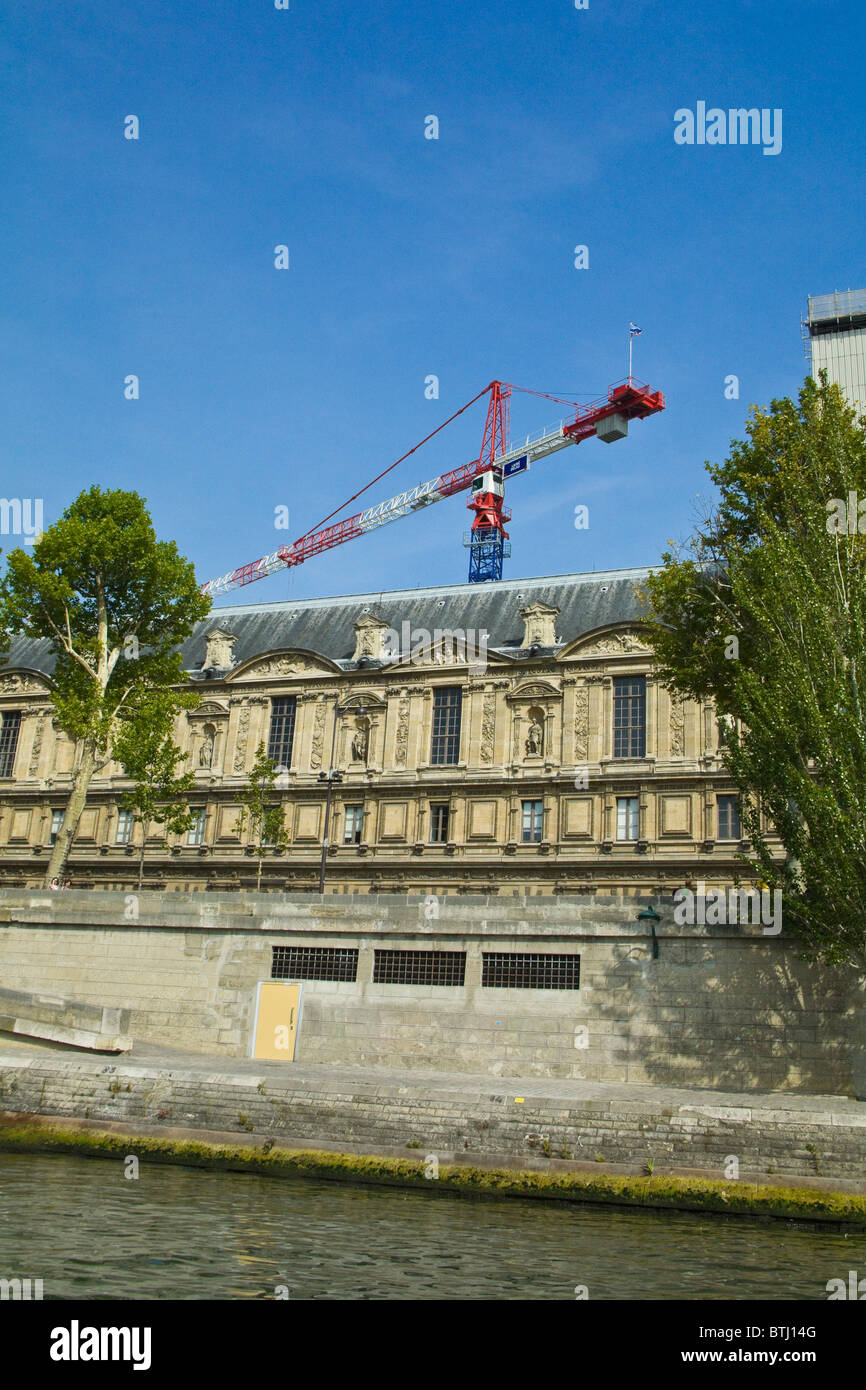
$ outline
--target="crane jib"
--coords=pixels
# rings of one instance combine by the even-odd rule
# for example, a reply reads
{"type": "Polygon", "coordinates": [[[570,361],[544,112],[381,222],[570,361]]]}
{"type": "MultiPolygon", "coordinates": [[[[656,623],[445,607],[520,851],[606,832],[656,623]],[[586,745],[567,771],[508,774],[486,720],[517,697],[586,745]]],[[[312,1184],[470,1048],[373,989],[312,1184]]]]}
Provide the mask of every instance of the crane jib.
{"type": "Polygon", "coordinates": [[[630,419],[643,419],[666,408],[665,396],[631,377],[610,387],[607,396],[586,406],[575,406],[574,420],[559,422],[507,449],[496,448],[497,441],[504,442],[507,425],[507,400],[513,388],[494,381],[488,389],[491,398],[481,455],[477,460],[429,480],[339,522],[306,534],[292,544],[204,584],[201,592],[216,596],[299,564],[305,560],[471,487],[486,472],[501,470],[502,481],[517,477],[528,471],[532,463],[568,445],[578,443],[594,434],[606,443],[625,437],[630,419]]]}

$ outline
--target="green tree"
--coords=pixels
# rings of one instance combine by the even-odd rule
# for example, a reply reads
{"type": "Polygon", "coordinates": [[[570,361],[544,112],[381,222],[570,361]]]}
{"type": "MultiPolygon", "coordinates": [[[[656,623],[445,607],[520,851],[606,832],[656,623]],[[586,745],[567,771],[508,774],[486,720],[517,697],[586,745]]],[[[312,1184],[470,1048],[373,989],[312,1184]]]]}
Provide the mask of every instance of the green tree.
{"type": "Polygon", "coordinates": [[[169,833],[183,834],[194,824],[195,812],[189,807],[188,797],[195,784],[194,772],[178,773],[178,769],[188,756],[175,745],[172,736],[173,719],[178,707],[192,708],[200,701],[196,695],[177,695],[173,692],[147,692],[132,718],[123,718],[114,739],[113,756],[134,783],[133,789],[119,797],[121,807],[132,812],[134,821],[142,826],[138,873],[138,888],[142,887],[148,829],[152,823],[164,826],[169,833]]]}
{"type": "Polygon", "coordinates": [[[249,826],[252,849],[258,859],[257,874],[257,892],[261,887],[263,860],[269,849],[281,853],[285,851],[288,841],[282,804],[274,800],[278,769],[261,742],[258,747],[246,790],[239,797],[242,807],[237,823],[239,835],[249,826]]]}
{"type": "Polygon", "coordinates": [[[82,493],[28,552],[18,548],[8,556],[7,571],[0,588],[0,629],[48,640],[57,659],[52,681],[56,722],[77,744],[72,784],[63,823],[46,868],[45,882],[62,875],[93,775],[111,760],[114,737],[126,709],[134,717],[144,693],[181,686],[185,680],[177,647],[210,608],[210,600],[201,594],[191,563],[180,555],[174,542],[158,541],[143,499],[135,493],[94,487],[82,493]]]}
{"type": "Polygon", "coordinates": [[[651,640],[664,684],[688,696],[715,699],[723,732],[723,763],[742,792],[743,824],[752,846],[751,867],[769,886],[783,891],[783,928],[797,931],[807,954],[835,963],[862,960],[866,941],[866,538],[858,529],[856,499],[850,525],[836,523],[851,494],[866,499],[866,434],[840,392],[823,374],[820,384],[808,378],[797,400],[774,400],[769,411],[751,407],[745,442],[734,441],[727,461],[706,467],[720,494],[684,549],[663,555],[664,567],[646,582],[651,640]],[[773,825],[787,854],[783,863],[770,851],[765,826],[773,825]]]}

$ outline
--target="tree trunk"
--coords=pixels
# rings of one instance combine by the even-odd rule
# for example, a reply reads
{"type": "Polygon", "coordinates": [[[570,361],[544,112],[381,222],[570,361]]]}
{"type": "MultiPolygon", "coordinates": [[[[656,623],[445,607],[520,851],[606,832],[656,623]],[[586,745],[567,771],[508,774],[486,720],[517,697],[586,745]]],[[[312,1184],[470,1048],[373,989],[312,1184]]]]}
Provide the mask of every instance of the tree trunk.
{"type": "Polygon", "coordinates": [[[92,740],[85,740],[79,765],[74,774],[72,786],[65,810],[64,820],[50,855],[44,878],[44,886],[49,886],[53,878],[63,876],[74,836],[84,809],[89,788],[96,765],[96,749],[92,740]]]}
{"type": "Polygon", "coordinates": [[[258,857],[257,882],[257,892],[261,892],[261,885],[263,862],[263,856],[261,852],[259,852],[258,857]]]}
{"type": "Polygon", "coordinates": [[[139,860],[138,885],[138,890],[141,891],[143,879],[146,840],[146,829],[142,821],[142,842],[139,860]]]}

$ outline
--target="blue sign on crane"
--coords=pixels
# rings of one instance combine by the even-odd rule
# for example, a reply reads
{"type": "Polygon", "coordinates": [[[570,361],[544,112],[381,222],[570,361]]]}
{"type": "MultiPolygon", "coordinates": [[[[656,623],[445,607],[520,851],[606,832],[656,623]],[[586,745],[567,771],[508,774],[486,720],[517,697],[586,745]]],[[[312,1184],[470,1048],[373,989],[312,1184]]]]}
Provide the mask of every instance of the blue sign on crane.
{"type": "Polygon", "coordinates": [[[521,456],[505,463],[503,467],[503,474],[505,478],[509,478],[528,470],[529,466],[529,455],[525,454],[521,456]]]}

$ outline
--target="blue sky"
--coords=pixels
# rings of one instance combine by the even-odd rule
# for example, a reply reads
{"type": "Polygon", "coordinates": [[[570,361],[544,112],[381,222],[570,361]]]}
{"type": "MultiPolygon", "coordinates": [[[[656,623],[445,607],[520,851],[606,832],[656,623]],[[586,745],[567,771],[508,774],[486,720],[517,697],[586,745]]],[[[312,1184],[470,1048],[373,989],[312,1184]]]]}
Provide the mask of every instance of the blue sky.
{"type": "MultiPolygon", "coordinates": [[[[709,492],[703,460],[723,458],[751,403],[795,393],[806,371],[799,326],[807,295],[865,285],[863,221],[866,10],[850,0],[593,0],[579,12],[571,0],[405,4],[407,0],[293,0],[287,12],[267,0],[30,1],[3,6],[0,150],[3,172],[0,410],[4,496],[43,497],[46,525],[90,483],[136,489],[147,498],[159,535],[175,538],[204,581],[302,534],[495,378],[588,400],[626,373],[628,320],[640,325],[634,373],[665,393],[670,407],[613,446],[593,440],[555,455],[510,487],[511,577],[649,564],[691,527],[695,496],[709,492]],[[698,104],[783,110],[782,153],[766,157],[759,146],[677,146],[673,112],[698,104]],[[574,505],[590,506],[590,530],[574,530],[574,505]],[[274,269],[275,245],[289,245],[290,270],[274,269]],[[589,270],[573,268],[574,245],[589,246],[589,270]],[[277,506],[290,507],[289,532],[273,529],[277,506]],[[124,117],[139,116],[140,139],[124,139],[124,117]],[[128,374],[140,377],[140,399],[123,398],[128,374]],[[726,375],[739,376],[740,399],[725,400],[726,375]],[[439,117],[439,140],[424,139],[425,116],[439,117]],[[427,375],[440,377],[439,400],[424,399],[427,375]]],[[[468,558],[460,540],[472,517],[460,496],[231,596],[250,602],[465,581],[468,558]]],[[[363,498],[369,504],[478,455],[484,411],[480,404],[363,498]]],[[[561,414],[551,403],[517,395],[511,415],[515,433],[537,429],[561,414]]]]}

